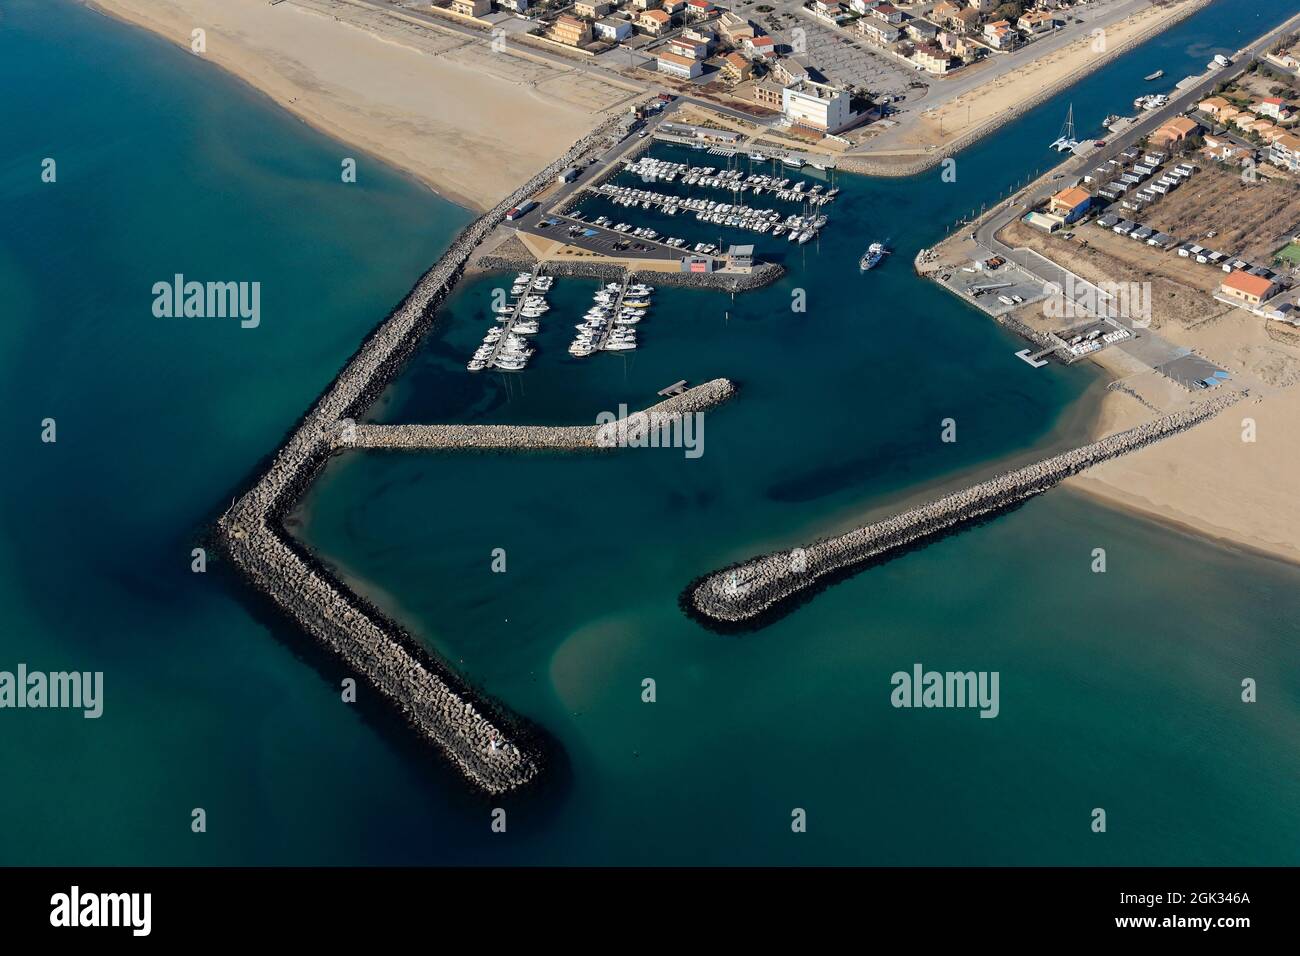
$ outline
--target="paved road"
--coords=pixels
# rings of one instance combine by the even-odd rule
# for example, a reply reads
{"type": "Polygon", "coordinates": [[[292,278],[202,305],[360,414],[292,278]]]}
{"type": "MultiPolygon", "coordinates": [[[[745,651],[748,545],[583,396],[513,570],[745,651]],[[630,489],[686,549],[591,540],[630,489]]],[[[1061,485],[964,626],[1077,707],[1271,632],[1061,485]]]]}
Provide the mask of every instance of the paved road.
{"type": "MultiPolygon", "coordinates": [[[[970,70],[959,70],[951,76],[939,79],[920,71],[917,76],[929,84],[929,90],[918,99],[910,92],[906,99],[906,111],[912,114],[942,106],[1023,66],[1032,60],[1053,52],[1089,34],[1094,29],[1107,27],[1150,5],[1150,0],[1104,0],[1093,6],[1065,11],[1065,16],[1084,20],[1081,24],[1070,22],[1067,27],[1040,38],[1009,54],[995,53],[984,64],[970,70]]],[[[868,155],[889,149],[897,138],[909,131],[909,123],[905,118],[898,127],[883,131],[866,143],[854,148],[851,153],[868,155]]],[[[870,48],[869,42],[854,40],[870,48]]]]}
{"type": "MultiPolygon", "coordinates": [[[[1297,15],[1238,52],[1233,67],[1208,73],[1198,82],[1173,94],[1165,107],[1148,113],[1120,134],[1108,140],[1107,146],[1070,159],[1056,170],[1065,176],[1045,177],[977,227],[973,235],[978,245],[989,253],[1002,256],[1046,283],[1051,282],[1065,290],[1073,289],[1072,299],[1079,304],[1095,293],[1095,287],[1031,250],[1013,248],[997,238],[996,233],[1017,218],[1090,168],[1098,166],[1113,158],[1171,118],[1186,111],[1222,81],[1238,76],[1281,35],[1292,29],[1300,20],[1297,15]]],[[[1158,368],[1186,356],[1189,350],[1173,344],[1149,329],[1136,327],[1129,317],[1118,317],[1118,321],[1133,332],[1133,336],[1115,345],[1151,367],[1158,368]]]]}

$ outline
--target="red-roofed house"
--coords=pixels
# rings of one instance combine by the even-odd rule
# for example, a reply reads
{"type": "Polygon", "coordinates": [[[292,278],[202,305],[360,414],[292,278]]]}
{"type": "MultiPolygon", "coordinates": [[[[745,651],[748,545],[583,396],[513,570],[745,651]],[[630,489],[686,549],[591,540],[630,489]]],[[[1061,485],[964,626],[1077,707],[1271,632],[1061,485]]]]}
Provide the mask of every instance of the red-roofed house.
{"type": "Polygon", "coordinates": [[[638,19],[638,25],[648,33],[652,35],[658,35],[670,28],[671,18],[669,14],[660,9],[652,9],[642,13],[638,19]]]}
{"type": "Polygon", "coordinates": [[[1221,284],[1220,291],[1224,296],[1251,306],[1258,306],[1274,295],[1278,287],[1273,280],[1260,276],[1253,275],[1241,269],[1233,271],[1221,284]]]}
{"type": "Polygon", "coordinates": [[[761,58],[770,60],[776,56],[776,48],[774,39],[770,36],[757,36],[744,39],[742,50],[753,59],[761,58]]]}

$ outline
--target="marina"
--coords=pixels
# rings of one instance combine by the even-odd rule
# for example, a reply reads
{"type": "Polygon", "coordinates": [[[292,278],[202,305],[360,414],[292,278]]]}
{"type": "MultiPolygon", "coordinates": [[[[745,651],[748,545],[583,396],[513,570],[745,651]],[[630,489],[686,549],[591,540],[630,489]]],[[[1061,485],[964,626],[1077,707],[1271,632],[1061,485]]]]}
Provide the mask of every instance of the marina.
{"type": "Polygon", "coordinates": [[[577,333],[569,348],[570,354],[576,357],[586,357],[598,351],[630,351],[637,347],[635,327],[648,312],[654,290],[651,286],[632,282],[631,277],[625,277],[621,283],[609,283],[597,290],[593,299],[593,304],[580,323],[575,326],[577,333]]]}
{"type": "MultiPolygon", "coordinates": [[[[692,213],[697,221],[777,236],[783,235],[804,242],[813,239],[829,220],[825,215],[815,215],[810,211],[803,215],[788,215],[784,217],[777,210],[677,196],[612,184],[602,184],[595,192],[626,208],[656,209],[671,217],[683,212],[692,213]]],[[[654,229],[638,231],[625,222],[613,225],[614,230],[656,241],[660,236],[654,229]]],[[[687,248],[686,240],[670,237],[660,241],[676,248],[687,248]]],[[[599,226],[608,224],[597,219],[599,226]]],[[[703,247],[694,251],[706,251],[703,247]]]]}
{"type": "Polygon", "coordinates": [[[815,183],[811,184],[806,180],[754,172],[746,173],[739,169],[720,169],[713,167],[694,167],[684,163],[667,161],[645,155],[626,164],[625,171],[641,177],[647,183],[664,182],[669,183],[680,182],[684,185],[727,190],[738,194],[751,192],[755,195],[770,195],[781,200],[820,206],[832,202],[840,193],[839,187],[815,183]]]}
{"type": "Polygon", "coordinates": [[[544,294],[552,287],[552,277],[542,275],[540,266],[536,273],[522,272],[515,278],[510,299],[492,307],[498,322],[504,323],[488,329],[481,345],[467,364],[467,369],[473,373],[492,367],[504,371],[519,371],[525,368],[535,350],[523,336],[539,332],[538,320],[550,309],[544,294]]]}
{"type": "MultiPolygon", "coordinates": [[[[8,788],[5,814],[22,820],[36,798],[67,827],[19,827],[6,849],[11,860],[178,865],[833,865],[1294,864],[1296,843],[1286,807],[1296,770],[1289,709],[1256,719],[1254,706],[1223,706],[1225,673],[1281,687],[1299,593],[1294,568],[1169,531],[1060,488],[999,519],[836,585],[756,638],[722,642],[684,617],[676,601],[687,581],[737,560],[847,529],[986,474],[1090,414],[1088,364],[1036,374],[1009,353],[1006,334],[905,267],[959,215],[995,201],[1032,167],[1062,120],[1059,97],[961,153],[961,185],[848,175],[817,256],[787,256],[787,281],[726,301],[725,276],[679,273],[675,255],[630,267],[655,289],[652,337],[631,362],[558,363],[597,285],[620,280],[630,265],[585,238],[565,262],[544,261],[556,281],[526,379],[462,373],[491,319],[491,291],[538,267],[512,245],[501,268],[469,267],[438,309],[428,336],[382,356],[396,371],[349,387],[345,405],[320,392],[472,215],[373,161],[337,201],[314,202],[342,147],[228,82],[199,57],[155,43],[105,43],[127,30],[65,2],[21,3],[4,14],[11,28],[36,6],[58,31],[0,30],[14,72],[54,68],[69,81],[15,116],[14,142],[38,142],[74,89],[94,108],[57,155],[99,156],[103,141],[138,152],[154,129],[175,130],[166,164],[124,163],[108,193],[141,218],[130,260],[118,255],[120,216],[94,215],[16,177],[11,218],[32,228],[11,250],[12,325],[42,341],[42,315],[65,314],[72,349],[13,348],[6,379],[19,420],[37,420],[57,398],[78,439],[45,450],[77,456],[57,469],[41,454],[15,456],[9,475],[14,561],[9,598],[28,658],[117,668],[109,721],[32,720],[9,738],[11,763],[78,779],[78,787],[8,788]],[[359,634],[374,606],[315,597],[321,581],[366,595],[466,680],[466,691],[415,712],[418,743],[469,703],[492,705],[471,772],[496,790],[529,774],[492,771],[531,739],[504,707],[556,737],[537,789],[488,801],[468,793],[439,753],[417,751],[379,710],[408,682],[413,654],[359,634]],[[245,515],[256,553],[268,524],[311,565],[237,549],[252,586],[177,569],[177,542],[281,457],[297,465],[304,447],[278,441],[319,398],[330,406],[313,430],[354,416],[359,452],[337,451],[271,511],[245,515]],[[134,337],[97,318],[136,309],[142,283],[170,274],[172,248],[248,254],[210,262],[278,288],[284,321],[268,315],[254,348],[225,349],[201,322],[134,337]],[[571,453],[543,423],[589,427],[596,409],[644,408],[662,386],[724,375],[746,385],[737,400],[711,413],[705,456],[571,453]],[[944,713],[902,714],[889,707],[884,672],[914,661],[1004,669],[1004,718],[971,722],[982,745],[944,713]],[[198,802],[240,819],[218,842],[148,825],[160,803],[186,808],[198,802]],[[310,614],[317,603],[339,638],[301,654],[296,619],[276,621],[255,597],[310,614]],[[121,410],[156,415],[159,441],[123,442],[121,410]],[[884,233],[899,260],[853,278],[860,255],[884,233]],[[884,402],[860,414],[829,414],[870,379],[884,402]],[[955,410],[962,439],[952,446],[915,437],[955,410]],[[1086,809],[1098,803],[1124,825],[1108,836],[1087,833],[1086,809]],[[87,586],[71,603],[39,582],[60,570],[87,586]],[[219,663],[234,660],[249,692],[231,707],[219,663]],[[120,495],[155,484],[157,506],[128,515],[120,495]],[[107,799],[126,826],[104,828],[81,808],[107,799]],[[147,754],[140,780],[125,781],[113,753],[147,754]],[[639,704],[634,688],[643,675],[656,677],[665,704],[639,704]],[[891,321],[865,323],[860,298],[868,284],[891,321]],[[1087,575],[1087,548],[1106,545],[1113,573],[1087,575]],[[809,316],[789,315],[790,288],[814,290],[809,316]],[[1173,721],[1187,725],[1176,760],[1160,760],[1173,721]],[[487,573],[488,548],[509,549],[510,573],[487,573]],[[87,574],[103,553],[137,574],[87,574]],[[810,833],[790,835],[793,805],[810,807],[810,833]],[[342,677],[356,677],[361,707],[339,703],[342,677]],[[665,801],[662,780],[688,781],[689,800],[665,801]],[[509,811],[509,835],[488,828],[489,807],[509,811]],[[56,255],[62,237],[75,236],[76,270],[56,255]],[[1025,636],[1027,620],[1051,622],[1050,641],[1025,636]],[[592,489],[617,490],[618,506],[593,506],[592,489]],[[203,162],[213,143],[229,144],[229,162],[203,162]],[[154,481],[187,461],[193,480],[154,481]],[[58,504],[81,494],[98,505],[70,512],[58,504]],[[102,43],[110,61],[76,54],[102,43]],[[248,401],[253,377],[275,381],[248,401]],[[776,455],[764,429],[787,442],[776,455]]],[[[1255,22],[1255,0],[1221,0],[1169,36],[1168,76],[1183,76],[1255,22]]],[[[1153,67],[1146,52],[1100,69],[1073,91],[1080,129],[1130,102],[1153,67]]],[[[546,256],[568,227],[550,225],[528,251],[546,256]]],[[[517,204],[552,190],[558,170],[517,204]]]]}

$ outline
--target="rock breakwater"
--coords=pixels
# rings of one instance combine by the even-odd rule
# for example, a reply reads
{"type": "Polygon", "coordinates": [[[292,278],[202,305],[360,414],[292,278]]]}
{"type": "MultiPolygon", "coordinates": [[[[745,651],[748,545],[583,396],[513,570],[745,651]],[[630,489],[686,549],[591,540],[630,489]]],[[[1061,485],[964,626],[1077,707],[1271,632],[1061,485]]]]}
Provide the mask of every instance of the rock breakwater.
{"type": "Polygon", "coordinates": [[[266,471],[217,521],[217,541],[239,572],[299,626],[365,680],[479,789],[498,794],[525,785],[541,771],[540,749],[510,733],[519,721],[475,695],[416,641],[333,578],[283,530],[282,520],[337,446],[338,435],[347,433],[404,365],[432,320],[435,309],[453,288],[471,254],[512,207],[524,201],[604,141],[614,123],[612,119],[577,142],[567,152],[462,231],[439,261],[423,276],[407,296],[370,335],[273,456],[266,471]]]}
{"type": "Polygon", "coordinates": [[[498,449],[514,451],[539,450],[585,450],[613,448],[627,443],[628,433],[636,434],[651,427],[657,422],[708,409],[730,398],[735,392],[735,385],[723,377],[700,385],[620,420],[601,425],[555,426],[412,424],[394,425],[361,424],[346,432],[338,432],[332,444],[335,449],[409,449],[413,450],[498,449]]]}
{"type": "Polygon", "coordinates": [[[1208,419],[1241,398],[1234,393],[1210,399],[1186,411],[1175,413],[1009,472],[845,534],[825,538],[807,546],[765,555],[703,577],[689,586],[682,599],[687,611],[718,624],[736,624],[763,616],[826,577],[997,512],[1051,488],[1059,482],[1090,467],[1156,442],[1208,419]]]}

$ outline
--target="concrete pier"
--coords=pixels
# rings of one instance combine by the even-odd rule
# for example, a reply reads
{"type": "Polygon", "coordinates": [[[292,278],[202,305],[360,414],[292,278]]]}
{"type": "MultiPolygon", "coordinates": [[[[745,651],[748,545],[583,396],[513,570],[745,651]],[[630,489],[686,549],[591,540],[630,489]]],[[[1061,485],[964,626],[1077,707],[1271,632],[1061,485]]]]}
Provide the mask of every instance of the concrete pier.
{"type": "Polygon", "coordinates": [[[763,616],[826,576],[881,557],[1027,499],[1092,466],[1160,440],[1209,419],[1241,397],[1234,393],[1210,399],[1188,410],[1172,414],[1001,475],[878,522],[798,548],[765,555],[709,575],[690,585],[683,600],[688,610],[714,622],[733,625],[763,616]]]}

